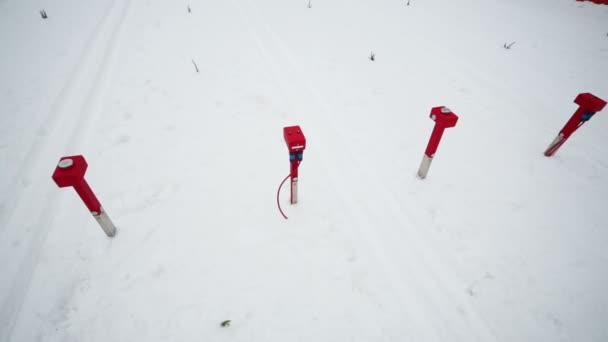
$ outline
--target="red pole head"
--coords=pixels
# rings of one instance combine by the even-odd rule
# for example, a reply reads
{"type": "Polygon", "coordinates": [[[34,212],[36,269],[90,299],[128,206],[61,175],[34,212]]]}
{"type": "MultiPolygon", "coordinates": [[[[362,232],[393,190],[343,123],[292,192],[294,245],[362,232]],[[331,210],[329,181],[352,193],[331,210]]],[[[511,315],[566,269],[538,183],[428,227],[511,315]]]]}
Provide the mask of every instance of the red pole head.
{"type": "Polygon", "coordinates": [[[581,93],[575,98],[574,102],[580,106],[585,112],[598,112],[602,110],[606,106],[607,102],[601,99],[590,93],[581,93]]]}
{"type": "Polygon", "coordinates": [[[579,107],[568,121],[560,133],[563,134],[565,139],[568,139],[572,133],[578,129],[582,124],[592,118],[595,114],[597,112],[601,111],[605,106],[607,102],[589,93],[581,93],[575,98],[574,102],[579,105],[579,107]]]}
{"type": "Polygon", "coordinates": [[[458,116],[454,113],[448,108],[444,106],[436,107],[432,108],[430,115],[431,119],[437,123],[435,124],[443,128],[447,128],[454,127],[458,120],[458,116]]]}
{"type": "Polygon", "coordinates": [[[287,146],[290,153],[295,152],[301,152],[305,150],[306,144],[306,139],[300,127],[301,126],[292,126],[288,127],[284,127],[283,131],[284,133],[284,138],[287,146]]]}
{"type": "Polygon", "coordinates": [[[78,155],[74,156],[70,156],[62,157],[59,162],[52,176],[53,179],[59,187],[65,187],[74,186],[81,183],[84,178],[88,165],[86,161],[82,155],[78,155]]]}
{"type": "Polygon", "coordinates": [[[433,157],[437,149],[441,139],[444,129],[447,128],[454,127],[458,120],[458,116],[451,111],[450,109],[444,106],[439,107],[435,107],[431,109],[430,118],[435,122],[435,126],[432,133],[426,148],[425,153],[428,157],[433,157]]]}
{"type": "Polygon", "coordinates": [[[306,139],[300,127],[298,126],[292,126],[288,127],[284,127],[284,137],[286,144],[288,148],[291,167],[290,174],[292,178],[298,178],[298,168],[299,164],[303,159],[303,152],[306,146],[306,139]]]}

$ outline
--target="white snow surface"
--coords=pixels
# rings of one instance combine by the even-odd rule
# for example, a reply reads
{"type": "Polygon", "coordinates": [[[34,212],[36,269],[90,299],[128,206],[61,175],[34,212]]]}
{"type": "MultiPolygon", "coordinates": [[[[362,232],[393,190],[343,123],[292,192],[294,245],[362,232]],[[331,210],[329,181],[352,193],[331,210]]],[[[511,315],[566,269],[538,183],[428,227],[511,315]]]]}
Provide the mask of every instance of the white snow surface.
{"type": "Polygon", "coordinates": [[[608,6],[570,0],[410,0],[312,0],[277,0],[169,1],[151,0],[0,0],[0,341],[608,341],[608,108],[594,116],[550,159],[542,154],[576,108],[575,95],[586,91],[608,100],[608,6]],[[60,156],[83,154],[90,163],[86,178],[119,230],[113,239],[106,236],[72,189],[59,189],[50,177],[60,156]],[[308,140],[300,170],[299,204],[290,206],[287,186],[281,193],[281,205],[290,219],[284,220],[276,206],[276,189],[290,170],[281,128],[300,124],[308,140]],[[428,118],[431,107],[448,105],[460,118],[456,127],[447,130],[425,181],[415,176],[434,123],[428,118]]]}

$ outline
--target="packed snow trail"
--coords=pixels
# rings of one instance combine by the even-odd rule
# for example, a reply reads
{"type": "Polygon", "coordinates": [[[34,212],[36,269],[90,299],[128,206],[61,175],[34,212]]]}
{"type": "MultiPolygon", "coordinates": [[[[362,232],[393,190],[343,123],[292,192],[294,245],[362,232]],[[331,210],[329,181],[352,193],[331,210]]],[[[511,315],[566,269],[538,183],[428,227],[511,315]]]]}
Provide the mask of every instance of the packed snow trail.
{"type": "MultiPolygon", "coordinates": [[[[8,192],[16,194],[8,206],[0,234],[0,260],[21,260],[17,262],[3,262],[5,276],[9,281],[0,283],[0,291],[3,295],[0,316],[1,332],[0,339],[4,340],[9,337],[30,285],[31,277],[39,262],[39,257],[49,229],[53,222],[48,221],[64,202],[52,200],[57,190],[48,181],[49,165],[53,165],[67,151],[75,151],[83,136],[90,132],[90,125],[98,119],[90,113],[100,111],[96,98],[104,85],[104,81],[114,45],[117,41],[117,34],[128,9],[130,1],[110,1],[102,10],[100,19],[84,42],[76,61],[75,67],[66,74],[67,78],[60,92],[50,106],[38,129],[40,138],[25,152],[23,161],[12,178],[20,180],[9,185],[8,192]]],[[[55,12],[52,20],[61,20],[60,12],[55,12]]]]}
{"type": "Polygon", "coordinates": [[[305,69],[273,29],[251,1],[245,1],[241,14],[247,14],[250,29],[265,57],[270,59],[268,64],[273,66],[278,84],[286,84],[283,91],[289,91],[288,99],[302,96],[310,101],[312,109],[305,121],[307,127],[312,127],[317,131],[312,136],[319,141],[312,145],[320,147],[316,153],[323,156],[324,172],[331,181],[333,192],[341,195],[334,199],[335,211],[344,211],[353,215],[351,222],[356,222],[354,231],[360,237],[350,237],[358,241],[356,249],[362,258],[372,257],[376,265],[382,265],[395,299],[405,310],[408,323],[416,322],[417,330],[411,331],[411,338],[423,336],[422,341],[464,340],[490,341],[494,338],[476,312],[468,302],[454,278],[448,276],[449,282],[443,280],[450,272],[430,254],[435,253],[419,234],[410,234],[424,228],[410,219],[403,217],[402,208],[395,206],[396,202],[390,192],[384,191],[379,176],[365,173],[367,164],[358,159],[339,127],[332,119],[336,111],[316,88],[299,71],[305,69]],[[379,207],[381,212],[370,213],[370,208],[360,201],[366,198],[379,199],[388,205],[379,207]],[[337,144],[324,141],[324,137],[337,137],[337,144]],[[389,246],[386,242],[394,242],[395,246],[389,246]],[[437,322],[437,326],[429,325],[433,321],[437,322]],[[452,288],[446,287],[447,282],[452,288]],[[403,245],[407,240],[407,247],[403,245]]]}

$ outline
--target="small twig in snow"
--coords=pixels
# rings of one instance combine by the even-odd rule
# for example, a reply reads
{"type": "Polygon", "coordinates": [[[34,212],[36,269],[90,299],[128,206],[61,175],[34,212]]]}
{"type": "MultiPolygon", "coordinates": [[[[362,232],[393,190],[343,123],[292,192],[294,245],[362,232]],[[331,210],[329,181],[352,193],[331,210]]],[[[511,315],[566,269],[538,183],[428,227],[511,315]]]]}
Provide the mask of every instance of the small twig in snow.
{"type": "Polygon", "coordinates": [[[494,277],[491,273],[487,272],[486,272],[483,277],[475,280],[467,287],[467,292],[470,296],[474,297],[478,294],[476,290],[477,287],[485,280],[492,280],[495,278],[494,277]]]}
{"type": "Polygon", "coordinates": [[[48,17],[46,12],[43,8],[41,11],[40,9],[40,14],[43,19],[47,19],[48,17]]]}
{"type": "Polygon", "coordinates": [[[221,327],[229,327],[231,323],[231,320],[226,320],[220,323],[221,327]]]}
{"type": "Polygon", "coordinates": [[[189,4],[188,3],[187,9],[188,13],[191,13],[191,9],[189,4]]]}
{"type": "Polygon", "coordinates": [[[375,61],[375,54],[372,52],[374,51],[372,51],[369,58],[371,61],[375,61]]]}
{"type": "Polygon", "coordinates": [[[194,66],[197,73],[199,73],[199,70],[197,65],[195,61],[193,59],[192,62],[194,66]]]}
{"type": "Polygon", "coordinates": [[[312,7],[311,2],[311,0],[309,0],[308,3],[308,8],[311,8],[312,7]]]}
{"type": "Polygon", "coordinates": [[[516,42],[509,43],[511,44],[507,44],[506,41],[503,47],[506,49],[510,49],[515,43],[516,42]]]}

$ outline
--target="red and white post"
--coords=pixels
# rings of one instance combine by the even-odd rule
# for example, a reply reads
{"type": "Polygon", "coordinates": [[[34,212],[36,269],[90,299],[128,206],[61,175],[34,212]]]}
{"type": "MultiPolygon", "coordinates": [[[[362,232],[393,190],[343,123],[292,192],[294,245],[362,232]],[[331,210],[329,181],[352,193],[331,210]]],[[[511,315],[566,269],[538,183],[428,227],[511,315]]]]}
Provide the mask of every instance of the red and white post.
{"type": "Polygon", "coordinates": [[[430,117],[435,123],[435,125],[418,171],[418,176],[422,179],[426,178],[428,172],[432,161],[436,152],[444,131],[447,128],[454,127],[458,120],[458,116],[452,112],[449,108],[444,106],[440,107],[435,107],[431,109],[430,117]]]}
{"type": "Polygon", "coordinates": [[[300,127],[298,126],[292,126],[283,128],[284,138],[289,151],[290,169],[290,182],[291,186],[290,199],[290,204],[296,204],[298,201],[298,169],[299,165],[303,159],[303,155],[306,145],[306,139],[300,127]]]}
{"type": "Polygon", "coordinates": [[[84,178],[88,165],[85,159],[81,154],[74,156],[67,156],[61,158],[52,176],[53,179],[59,187],[73,187],[83,201],[86,206],[103,230],[108,237],[113,237],[116,232],[116,228],[103,208],[97,198],[84,178]]]}
{"type": "Polygon", "coordinates": [[[557,151],[568,139],[573,133],[594,115],[605,107],[607,103],[603,100],[590,93],[581,93],[575,98],[574,102],[579,105],[579,107],[549,146],[544,153],[545,156],[550,157],[554,155],[557,151]]]}

